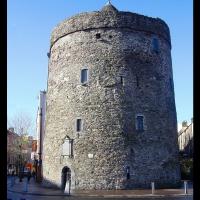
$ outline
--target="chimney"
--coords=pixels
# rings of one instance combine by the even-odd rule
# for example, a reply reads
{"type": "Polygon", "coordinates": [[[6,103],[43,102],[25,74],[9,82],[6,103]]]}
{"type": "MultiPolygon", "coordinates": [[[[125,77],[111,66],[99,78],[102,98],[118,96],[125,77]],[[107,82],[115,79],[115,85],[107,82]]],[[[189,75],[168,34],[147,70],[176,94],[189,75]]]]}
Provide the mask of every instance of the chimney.
{"type": "Polygon", "coordinates": [[[11,126],[8,130],[13,133],[14,133],[14,128],[12,127],[11,126]]]}
{"type": "Polygon", "coordinates": [[[183,121],[182,123],[182,127],[187,127],[188,125],[187,126],[187,121],[183,121]]]}

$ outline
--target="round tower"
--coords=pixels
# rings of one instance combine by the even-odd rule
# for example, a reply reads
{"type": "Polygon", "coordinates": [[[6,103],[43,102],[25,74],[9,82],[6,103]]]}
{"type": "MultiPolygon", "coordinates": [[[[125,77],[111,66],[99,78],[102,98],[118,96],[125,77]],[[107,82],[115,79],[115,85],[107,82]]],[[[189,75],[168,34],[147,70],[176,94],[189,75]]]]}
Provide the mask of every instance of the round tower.
{"type": "Polygon", "coordinates": [[[79,14],[68,19],[59,24],[52,32],[48,73],[47,105],[46,116],[46,126],[44,142],[43,173],[43,184],[51,183],[63,188],[69,180],[73,189],[113,189],[144,188],[149,187],[151,182],[155,181],[156,187],[166,187],[176,185],[180,180],[180,176],[178,160],[177,125],[171,58],[171,45],[169,29],[165,22],[161,20],[129,12],[118,11],[110,2],[99,11],[79,14]]]}

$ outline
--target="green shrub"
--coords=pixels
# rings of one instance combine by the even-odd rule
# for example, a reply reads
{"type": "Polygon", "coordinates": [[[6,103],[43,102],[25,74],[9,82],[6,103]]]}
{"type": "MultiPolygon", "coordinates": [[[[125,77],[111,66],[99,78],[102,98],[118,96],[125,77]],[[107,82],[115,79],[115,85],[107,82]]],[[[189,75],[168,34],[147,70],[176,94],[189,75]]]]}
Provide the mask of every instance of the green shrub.
{"type": "Polygon", "coordinates": [[[181,175],[181,179],[186,180],[192,180],[193,178],[193,159],[182,158],[180,161],[181,175]]]}

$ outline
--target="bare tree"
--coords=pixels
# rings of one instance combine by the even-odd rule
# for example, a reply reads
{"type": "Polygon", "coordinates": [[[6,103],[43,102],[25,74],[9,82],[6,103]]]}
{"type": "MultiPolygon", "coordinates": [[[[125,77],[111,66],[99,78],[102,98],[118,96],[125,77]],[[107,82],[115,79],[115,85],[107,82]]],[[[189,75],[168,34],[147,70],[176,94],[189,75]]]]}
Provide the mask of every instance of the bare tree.
{"type": "MultiPolygon", "coordinates": [[[[20,166],[24,166],[27,159],[25,155],[29,156],[26,154],[28,153],[23,153],[24,150],[25,152],[29,144],[28,143],[28,137],[30,134],[33,127],[33,121],[29,114],[28,114],[24,112],[20,112],[16,114],[11,118],[7,121],[7,125],[9,129],[10,127],[14,128],[14,132],[19,136],[17,140],[16,139],[15,144],[12,148],[12,154],[15,154],[18,158],[18,160],[16,160],[16,168],[20,169],[20,166]]],[[[7,152],[8,153],[9,153],[8,149],[7,152]]]]}
{"type": "Polygon", "coordinates": [[[26,136],[30,134],[33,124],[32,118],[26,113],[24,112],[20,112],[15,115],[15,116],[10,119],[9,118],[8,125],[9,127],[13,127],[15,131],[15,133],[16,133],[20,136],[26,136]]]}

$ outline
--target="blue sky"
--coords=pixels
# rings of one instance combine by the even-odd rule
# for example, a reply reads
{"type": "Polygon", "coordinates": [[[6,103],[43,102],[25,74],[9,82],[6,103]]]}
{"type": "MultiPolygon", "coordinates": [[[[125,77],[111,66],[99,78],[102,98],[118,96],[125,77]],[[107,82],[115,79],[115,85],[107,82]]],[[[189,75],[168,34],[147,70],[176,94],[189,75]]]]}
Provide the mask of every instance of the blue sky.
{"type": "MultiPolygon", "coordinates": [[[[7,98],[8,100],[7,105],[8,119],[13,117],[17,112],[26,112],[33,118],[33,122],[36,122],[36,117],[38,102],[37,98],[39,91],[47,88],[48,61],[47,54],[50,44],[50,35],[53,29],[58,23],[67,18],[78,13],[99,10],[106,4],[107,0],[18,0],[7,0],[7,15],[8,19],[7,38],[8,47],[7,50],[7,98]]],[[[191,0],[116,0],[112,0],[112,4],[119,10],[133,12],[152,17],[158,17],[164,20],[168,25],[170,29],[172,44],[172,58],[176,105],[178,122],[185,120],[189,121],[193,114],[193,5],[191,0]]],[[[33,136],[35,129],[33,129],[33,136]]]]}

